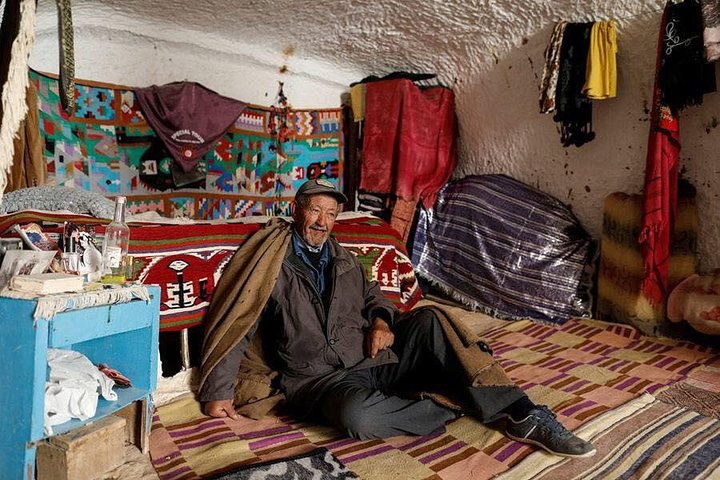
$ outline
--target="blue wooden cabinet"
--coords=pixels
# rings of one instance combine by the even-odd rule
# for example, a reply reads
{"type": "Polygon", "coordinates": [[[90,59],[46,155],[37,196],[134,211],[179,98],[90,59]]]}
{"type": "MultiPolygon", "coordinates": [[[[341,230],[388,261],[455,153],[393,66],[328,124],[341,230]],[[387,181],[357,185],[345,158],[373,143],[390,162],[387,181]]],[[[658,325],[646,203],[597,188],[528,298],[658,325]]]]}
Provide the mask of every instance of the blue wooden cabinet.
{"type": "Polygon", "coordinates": [[[48,320],[33,319],[36,301],[0,297],[0,411],[3,417],[0,429],[0,474],[1,478],[33,480],[34,476],[36,444],[45,437],[43,431],[44,392],[47,375],[47,348],[72,349],[85,355],[95,364],[104,363],[116,369],[131,380],[133,386],[125,389],[115,388],[119,400],[111,402],[99,398],[96,416],[86,421],[73,420],[53,427],[53,434],[61,434],[120,410],[134,402],[141,402],[145,414],[139,415],[142,449],[146,450],[153,409],[151,393],[156,389],[158,369],[159,302],[160,294],[158,287],[148,286],[151,301],[136,299],[129,302],[65,311],[48,320]]]}

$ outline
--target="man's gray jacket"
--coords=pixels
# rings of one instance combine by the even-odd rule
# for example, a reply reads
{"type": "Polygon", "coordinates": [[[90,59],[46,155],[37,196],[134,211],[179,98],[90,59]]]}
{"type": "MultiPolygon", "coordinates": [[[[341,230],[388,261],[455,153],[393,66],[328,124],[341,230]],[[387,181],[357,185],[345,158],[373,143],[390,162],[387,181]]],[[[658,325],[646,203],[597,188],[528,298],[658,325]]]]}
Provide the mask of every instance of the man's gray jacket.
{"type": "Polygon", "coordinates": [[[377,283],[367,279],[364,268],[349,251],[330,238],[328,242],[330,259],[324,295],[320,295],[303,261],[294,251],[291,245],[287,248],[277,280],[259,321],[255,323],[245,338],[223,358],[208,375],[201,391],[201,401],[233,398],[233,392],[239,366],[251,337],[260,326],[265,344],[280,374],[280,384],[289,402],[299,414],[308,413],[328,383],[343,377],[347,371],[398,361],[391,349],[383,350],[372,360],[365,350],[365,336],[374,318],[379,317],[392,324],[398,313],[394,305],[384,297],[377,283]]]}

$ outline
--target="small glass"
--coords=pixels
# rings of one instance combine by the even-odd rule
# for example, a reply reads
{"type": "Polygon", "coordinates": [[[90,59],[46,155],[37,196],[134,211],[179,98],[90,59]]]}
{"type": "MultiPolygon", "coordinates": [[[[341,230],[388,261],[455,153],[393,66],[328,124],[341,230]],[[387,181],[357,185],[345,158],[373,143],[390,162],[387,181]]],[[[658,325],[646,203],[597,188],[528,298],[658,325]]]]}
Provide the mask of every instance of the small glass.
{"type": "Polygon", "coordinates": [[[79,274],[80,260],[80,254],[76,252],[64,252],[61,257],[61,261],[62,267],[65,273],[72,274],[79,274]]]}

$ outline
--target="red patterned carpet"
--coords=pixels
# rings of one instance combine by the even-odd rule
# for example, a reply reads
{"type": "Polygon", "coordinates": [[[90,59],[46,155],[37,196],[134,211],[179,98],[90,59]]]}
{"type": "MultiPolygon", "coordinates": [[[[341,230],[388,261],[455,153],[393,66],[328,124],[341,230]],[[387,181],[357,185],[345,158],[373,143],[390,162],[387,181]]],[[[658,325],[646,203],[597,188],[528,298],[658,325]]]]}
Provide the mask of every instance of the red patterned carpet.
{"type": "MultiPolygon", "coordinates": [[[[134,280],[147,284],[158,284],[161,288],[160,330],[164,332],[193,327],[202,323],[216,281],[236,250],[247,238],[261,227],[261,223],[212,223],[198,222],[178,224],[152,223],[130,223],[130,238],[129,253],[133,258],[134,280]]],[[[364,267],[369,278],[377,281],[384,295],[401,309],[411,309],[421,298],[421,292],[411,263],[399,234],[380,218],[367,217],[339,218],[332,234],[338,241],[352,252],[364,267]]],[[[45,223],[44,232],[61,231],[63,222],[70,221],[102,232],[109,221],[81,215],[26,210],[8,215],[0,215],[0,233],[15,224],[45,223]]]]}

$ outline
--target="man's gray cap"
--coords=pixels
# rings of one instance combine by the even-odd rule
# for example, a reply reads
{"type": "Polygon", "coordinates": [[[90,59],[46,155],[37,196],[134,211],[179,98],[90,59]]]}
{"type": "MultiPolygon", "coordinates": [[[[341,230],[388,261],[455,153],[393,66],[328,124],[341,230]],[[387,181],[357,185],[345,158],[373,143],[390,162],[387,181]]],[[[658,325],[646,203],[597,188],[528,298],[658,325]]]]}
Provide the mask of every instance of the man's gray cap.
{"type": "Polygon", "coordinates": [[[316,179],[312,180],[309,180],[302,184],[296,193],[295,197],[296,201],[300,197],[309,195],[320,194],[324,194],[332,196],[341,204],[346,203],[348,200],[346,196],[341,192],[330,182],[324,179],[316,179]]]}

